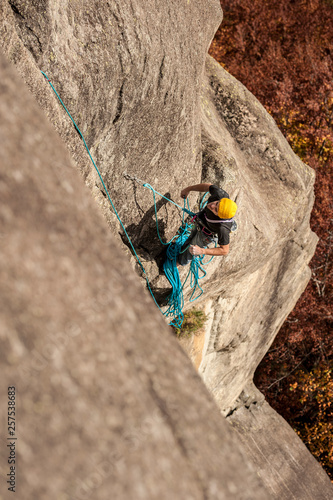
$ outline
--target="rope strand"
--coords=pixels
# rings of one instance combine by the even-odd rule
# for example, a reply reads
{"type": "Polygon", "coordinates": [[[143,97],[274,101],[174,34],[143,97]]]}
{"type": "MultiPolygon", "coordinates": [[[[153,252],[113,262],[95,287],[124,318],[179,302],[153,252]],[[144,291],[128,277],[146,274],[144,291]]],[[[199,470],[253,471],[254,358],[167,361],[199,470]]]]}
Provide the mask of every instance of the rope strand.
{"type": "Polygon", "coordinates": [[[207,264],[202,262],[204,256],[197,257],[193,257],[188,274],[182,286],[177,267],[177,258],[190,233],[190,225],[185,222],[185,212],[193,217],[195,214],[189,209],[189,202],[184,199],[184,208],[155,190],[151,185],[140,180],[133,176],[124,173],[125,177],[136,181],[152,191],[154,203],[156,224],[158,237],[162,244],[168,246],[166,260],[163,265],[165,274],[172,287],[172,292],[168,299],[168,308],[166,312],[162,311],[152,291],[146,271],[136,251],[121,219],[114,205],[104,182],[101,174],[92,156],[84,138],[79,128],[46,74],[42,70],[41,72],[47,81],[72,122],[76,130],[82,139],[91,161],[98,175],[112,208],[121,226],[146,280],[147,286],[152,297],[157,307],[164,316],[173,318],[169,324],[180,328],[183,322],[184,316],[182,310],[184,306],[184,302],[183,291],[189,275],[191,275],[190,285],[193,290],[189,300],[192,302],[196,300],[202,295],[203,291],[199,284],[199,280],[206,276],[206,272],[202,266],[207,264]],[[173,244],[177,234],[167,243],[163,242],[160,235],[158,225],[157,210],[155,194],[157,194],[168,201],[172,203],[183,211],[182,225],[179,230],[180,234],[173,244]],[[193,298],[198,288],[200,291],[199,295],[193,298]],[[203,274],[199,277],[200,272],[203,274]]]}

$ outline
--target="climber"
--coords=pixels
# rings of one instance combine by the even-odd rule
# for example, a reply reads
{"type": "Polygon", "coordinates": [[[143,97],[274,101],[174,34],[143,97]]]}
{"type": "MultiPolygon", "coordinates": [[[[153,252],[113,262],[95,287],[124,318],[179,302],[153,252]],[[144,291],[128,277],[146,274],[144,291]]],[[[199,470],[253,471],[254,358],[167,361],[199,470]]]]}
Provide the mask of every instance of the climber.
{"type": "Polygon", "coordinates": [[[191,191],[201,192],[205,192],[209,191],[210,196],[204,209],[197,213],[195,219],[195,224],[189,237],[183,246],[182,251],[178,258],[178,263],[183,266],[187,264],[196,256],[202,255],[219,256],[227,255],[229,251],[229,235],[236,225],[233,219],[237,210],[237,206],[235,202],[230,199],[228,193],[215,185],[207,183],[203,183],[186,187],[181,192],[181,198],[186,199],[191,191]],[[206,248],[214,239],[217,240],[219,246],[215,248],[206,248]]]}

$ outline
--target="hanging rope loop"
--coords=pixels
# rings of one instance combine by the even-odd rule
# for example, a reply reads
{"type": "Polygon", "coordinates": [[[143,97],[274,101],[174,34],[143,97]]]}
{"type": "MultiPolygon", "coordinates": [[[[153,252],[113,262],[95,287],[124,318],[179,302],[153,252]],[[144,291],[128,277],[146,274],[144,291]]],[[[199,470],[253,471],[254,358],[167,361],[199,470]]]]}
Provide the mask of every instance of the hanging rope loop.
{"type": "MultiPolygon", "coordinates": [[[[160,242],[164,245],[168,246],[167,251],[167,256],[163,266],[165,274],[172,287],[172,291],[168,299],[168,308],[166,312],[162,311],[153,293],[144,267],[136,251],[121,219],[115,207],[99,170],[93,159],[82,133],[55,89],[50,80],[45,73],[41,71],[43,75],[71,120],[76,130],[82,139],[91,161],[98,175],[113,210],[122,228],[131,248],[147,282],[147,286],[154,301],[159,310],[167,317],[173,318],[169,324],[180,328],[184,318],[183,311],[184,303],[183,290],[189,276],[191,274],[190,283],[192,291],[189,301],[193,302],[199,298],[202,294],[203,290],[198,282],[207,275],[202,266],[208,264],[203,262],[203,256],[193,257],[188,274],[183,284],[181,283],[177,266],[177,258],[179,254],[188,249],[183,247],[191,232],[192,224],[195,218],[196,214],[190,210],[189,201],[184,199],[184,207],[182,207],[170,199],[155,190],[151,185],[132,175],[125,173],[123,174],[126,179],[135,181],[152,191],[153,195],[157,232],[160,242]],[[182,220],[182,224],[177,233],[168,243],[163,242],[159,232],[158,224],[156,200],[156,194],[160,196],[182,210],[183,214],[182,220]],[[191,215],[192,219],[189,224],[185,222],[185,214],[191,215]]],[[[200,209],[202,208],[204,197],[201,202],[200,209]]]]}

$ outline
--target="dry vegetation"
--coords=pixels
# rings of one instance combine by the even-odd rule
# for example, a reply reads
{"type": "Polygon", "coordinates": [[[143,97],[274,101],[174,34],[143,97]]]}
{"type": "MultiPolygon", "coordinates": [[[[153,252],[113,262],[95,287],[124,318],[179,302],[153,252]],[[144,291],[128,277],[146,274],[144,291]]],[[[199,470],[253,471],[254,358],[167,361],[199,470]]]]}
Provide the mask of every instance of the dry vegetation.
{"type": "Polygon", "coordinates": [[[256,383],[272,406],[286,418],[333,480],[333,257],[333,202],[332,198],[333,186],[332,168],[333,160],[333,0],[230,0],[220,0],[225,15],[223,22],[211,46],[210,53],[257,97],[273,117],[295,152],[316,171],[315,195],[316,199],[311,220],[311,227],[320,239],[315,256],[310,264],[312,277],[305,292],[280,331],[272,347],[256,372],[256,383]]]}

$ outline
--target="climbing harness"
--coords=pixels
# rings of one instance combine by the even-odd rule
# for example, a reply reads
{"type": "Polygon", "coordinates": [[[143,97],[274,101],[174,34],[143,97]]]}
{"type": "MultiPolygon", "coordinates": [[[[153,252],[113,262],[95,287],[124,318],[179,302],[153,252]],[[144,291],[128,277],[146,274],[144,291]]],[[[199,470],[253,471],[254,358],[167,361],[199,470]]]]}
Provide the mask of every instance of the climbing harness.
{"type": "MultiPolygon", "coordinates": [[[[203,291],[198,281],[206,276],[206,272],[203,267],[211,261],[213,257],[207,262],[203,263],[204,255],[193,257],[190,265],[190,269],[183,284],[181,283],[177,266],[177,258],[180,253],[185,251],[188,247],[182,250],[182,248],[189,236],[195,220],[196,214],[190,210],[188,200],[184,200],[184,207],[182,207],[170,199],[159,193],[149,184],[141,180],[124,172],[124,177],[129,180],[133,180],[152,191],[154,202],[157,232],[160,242],[164,245],[168,246],[167,251],[166,259],[163,265],[164,272],[172,287],[172,292],[168,299],[168,308],[165,313],[161,309],[153,293],[144,267],[136,251],[115,207],[98,168],[94,161],[84,138],[80,130],[46,74],[42,71],[43,75],[71,120],[76,130],[83,141],[91,161],[98,175],[113,210],[121,226],[146,280],[149,291],[156,305],[163,315],[172,318],[170,325],[180,328],[184,318],[182,310],[184,305],[183,290],[190,275],[190,284],[192,291],[189,301],[192,302],[198,299],[202,295],[203,291]],[[172,203],[183,211],[182,224],[177,233],[168,243],[163,242],[159,232],[158,224],[156,200],[156,194],[172,203]],[[185,221],[185,213],[192,217],[189,223],[185,221]]],[[[203,206],[205,196],[201,202],[203,206]]]]}

